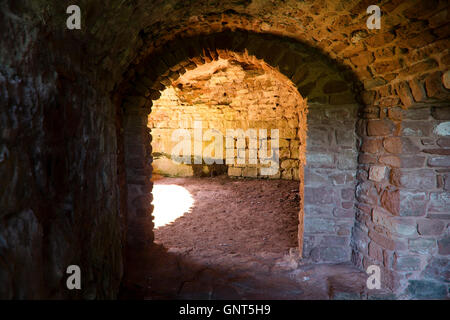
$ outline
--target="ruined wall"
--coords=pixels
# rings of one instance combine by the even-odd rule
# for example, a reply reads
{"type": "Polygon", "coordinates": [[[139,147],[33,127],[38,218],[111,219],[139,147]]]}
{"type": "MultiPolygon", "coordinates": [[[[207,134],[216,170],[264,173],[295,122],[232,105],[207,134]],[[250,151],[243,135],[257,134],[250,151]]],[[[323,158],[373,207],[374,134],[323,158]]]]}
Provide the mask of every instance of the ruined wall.
{"type": "MultiPolygon", "coordinates": [[[[296,89],[286,81],[274,77],[272,73],[251,65],[242,65],[225,59],[205,65],[186,73],[171,86],[163,91],[160,98],[154,101],[149,119],[152,136],[153,166],[154,172],[169,175],[180,176],[229,174],[229,176],[281,178],[299,180],[299,163],[305,159],[300,156],[300,136],[304,140],[306,128],[305,120],[306,105],[296,89]],[[260,129],[265,129],[269,140],[272,129],[279,129],[279,161],[276,165],[275,173],[269,176],[261,174],[261,167],[269,167],[261,163],[262,153],[258,155],[258,148],[250,145],[248,139],[243,149],[237,151],[238,145],[232,146],[234,164],[226,164],[227,148],[225,139],[222,140],[222,165],[194,165],[194,157],[201,156],[194,148],[194,121],[201,123],[203,135],[208,129],[216,129],[225,137],[228,129],[256,130],[260,139],[260,129]],[[181,128],[189,130],[190,134],[192,160],[190,164],[180,164],[170,160],[172,150],[179,140],[172,140],[172,133],[181,128]],[[249,160],[250,147],[255,154],[257,163],[252,164],[249,160]],[[238,156],[245,157],[245,163],[239,164],[237,160],[238,156]]],[[[203,152],[213,142],[203,141],[203,152]]],[[[271,144],[265,141],[270,156],[271,144]]]]}

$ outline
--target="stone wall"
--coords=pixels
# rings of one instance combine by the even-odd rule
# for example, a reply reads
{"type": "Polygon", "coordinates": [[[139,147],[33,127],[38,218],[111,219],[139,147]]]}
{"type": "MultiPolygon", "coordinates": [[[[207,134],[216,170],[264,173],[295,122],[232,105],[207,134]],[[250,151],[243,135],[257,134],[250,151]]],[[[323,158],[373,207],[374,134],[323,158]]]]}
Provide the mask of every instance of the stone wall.
{"type": "Polygon", "coordinates": [[[131,212],[128,223],[142,228],[128,238],[130,244],[151,242],[151,159],[150,136],[146,124],[152,100],[181,73],[218,57],[229,57],[230,52],[247,53],[278,69],[297,86],[302,96],[310,102],[346,104],[350,93],[324,94],[325,82],[340,80],[354,84],[365,106],[357,120],[356,135],[360,136],[356,194],[356,218],[352,234],[353,262],[362,269],[372,263],[383,266],[383,284],[414,297],[444,297],[448,267],[448,169],[445,130],[446,125],[441,112],[449,107],[449,57],[448,2],[439,0],[381,1],[382,29],[368,31],[366,24],[368,2],[355,0],[305,1],[224,1],[197,0],[195,6],[185,0],[149,1],[77,1],[82,10],[82,29],[69,31],[65,28],[67,2],[48,0],[4,0],[0,5],[0,129],[0,172],[2,179],[0,191],[0,297],[81,297],[64,289],[64,265],[79,262],[86,275],[86,297],[114,296],[121,276],[121,251],[127,223],[124,218],[126,207],[131,212]],[[422,112],[419,107],[430,107],[427,124],[422,112]],[[393,152],[396,144],[403,151],[399,154],[393,152]],[[316,64],[323,60],[326,70],[316,64]]]}
{"type": "MultiPolygon", "coordinates": [[[[288,82],[273,77],[271,72],[248,65],[243,65],[225,60],[219,60],[205,65],[185,74],[172,85],[163,91],[160,98],[153,102],[152,111],[149,117],[149,126],[152,130],[153,170],[157,173],[178,176],[229,174],[229,176],[282,178],[298,180],[300,158],[300,136],[305,136],[306,125],[299,126],[299,119],[304,122],[306,105],[296,89],[288,82]],[[247,138],[243,149],[238,149],[237,140],[231,148],[234,164],[229,164],[227,157],[226,131],[255,129],[259,139],[261,129],[266,130],[269,141],[272,129],[277,129],[279,133],[279,150],[275,173],[270,175],[261,174],[261,168],[269,166],[261,163],[262,153],[258,154],[259,141],[255,139],[256,146],[251,144],[247,138]],[[218,158],[223,165],[207,165],[203,159],[203,164],[194,164],[194,158],[209,155],[208,146],[216,143],[209,140],[201,142],[203,147],[199,154],[194,145],[194,121],[201,125],[202,135],[210,129],[218,130],[224,138],[218,144],[222,143],[221,154],[218,158]],[[179,143],[179,139],[172,140],[172,134],[179,128],[188,130],[190,135],[190,148],[192,156],[189,164],[181,164],[170,160],[173,148],[179,143]],[[249,150],[254,153],[256,163],[250,163],[249,150]],[[242,164],[238,164],[238,157],[244,158],[242,164]],[[299,135],[298,130],[304,131],[299,135]]],[[[269,159],[271,155],[270,142],[264,140],[267,146],[269,159]]]]}
{"type": "MultiPolygon", "coordinates": [[[[121,171],[116,122],[116,109],[102,86],[89,81],[95,78],[88,70],[90,65],[80,45],[80,35],[65,34],[62,28],[52,28],[51,24],[40,24],[38,12],[15,0],[11,6],[2,1],[0,8],[0,134],[0,299],[103,299],[116,297],[123,272],[122,252],[124,245],[124,180],[121,171]],[[66,270],[69,265],[78,265],[81,269],[81,290],[68,290],[66,286],[66,270]]],[[[101,81],[101,72],[97,76],[101,81]]]]}
{"type": "Polygon", "coordinates": [[[358,140],[355,130],[358,108],[358,104],[334,105],[327,105],[310,103],[308,107],[308,115],[307,119],[308,127],[307,150],[306,156],[307,162],[304,171],[305,194],[304,207],[305,216],[304,243],[303,256],[313,261],[340,262],[349,260],[351,255],[350,240],[355,217],[355,194],[357,159],[358,152],[357,147],[358,140]]]}
{"type": "Polygon", "coordinates": [[[430,104],[416,104],[409,109],[393,108],[388,109],[387,116],[384,120],[369,120],[366,125],[367,135],[362,141],[358,174],[360,181],[356,190],[358,212],[354,232],[354,260],[364,266],[374,264],[381,265],[387,285],[407,288],[406,293],[412,296],[423,298],[442,298],[447,296],[448,289],[449,265],[449,238],[450,206],[448,176],[450,168],[449,146],[450,107],[430,104]]]}

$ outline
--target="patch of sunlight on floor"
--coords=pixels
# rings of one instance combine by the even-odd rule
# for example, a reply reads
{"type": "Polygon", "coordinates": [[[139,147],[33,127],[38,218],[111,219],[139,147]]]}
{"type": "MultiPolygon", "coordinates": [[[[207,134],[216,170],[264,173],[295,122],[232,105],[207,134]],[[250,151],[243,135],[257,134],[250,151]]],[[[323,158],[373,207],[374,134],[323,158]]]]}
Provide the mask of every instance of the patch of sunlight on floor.
{"type": "Polygon", "coordinates": [[[153,185],[153,202],[154,208],[153,212],[155,228],[157,228],[168,224],[187,213],[194,204],[194,199],[188,190],[178,185],[153,185]]]}

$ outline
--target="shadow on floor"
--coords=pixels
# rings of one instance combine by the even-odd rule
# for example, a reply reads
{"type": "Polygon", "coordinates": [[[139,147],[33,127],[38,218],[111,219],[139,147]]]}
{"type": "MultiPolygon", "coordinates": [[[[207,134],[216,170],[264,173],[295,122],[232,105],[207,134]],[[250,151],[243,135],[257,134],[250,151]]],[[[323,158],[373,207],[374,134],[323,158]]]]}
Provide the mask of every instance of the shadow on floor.
{"type": "MultiPolygon", "coordinates": [[[[366,286],[367,275],[349,263],[333,264],[306,264],[300,259],[296,246],[299,205],[298,182],[278,180],[239,180],[222,177],[209,178],[165,178],[155,181],[154,185],[174,185],[183,187],[193,196],[193,204],[187,212],[170,223],[155,230],[155,244],[141,251],[129,252],[127,270],[120,295],[122,299],[283,299],[289,300],[304,299],[364,299],[368,297],[366,286]]],[[[174,197],[168,197],[169,204],[178,200],[174,197]]],[[[386,297],[387,292],[370,292],[386,297]]]]}

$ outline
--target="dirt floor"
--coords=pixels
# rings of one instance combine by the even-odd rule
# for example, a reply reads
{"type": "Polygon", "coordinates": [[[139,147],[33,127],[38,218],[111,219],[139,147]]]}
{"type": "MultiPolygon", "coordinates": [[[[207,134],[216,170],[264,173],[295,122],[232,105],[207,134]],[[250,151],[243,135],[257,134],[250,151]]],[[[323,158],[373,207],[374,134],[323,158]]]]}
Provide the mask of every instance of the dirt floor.
{"type": "Polygon", "coordinates": [[[389,296],[388,292],[367,292],[366,285],[367,275],[349,263],[333,264],[308,264],[300,259],[297,248],[297,230],[299,206],[298,181],[273,180],[233,179],[226,177],[202,178],[171,178],[155,177],[154,181],[155,215],[166,214],[171,210],[181,210],[186,212],[171,223],[155,228],[155,244],[145,253],[151,258],[146,261],[135,262],[128,272],[121,298],[165,299],[363,299],[389,296]],[[185,208],[180,207],[179,198],[188,204],[185,208]]]}

